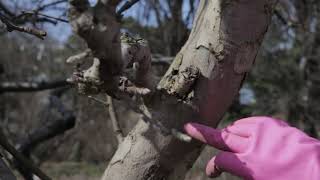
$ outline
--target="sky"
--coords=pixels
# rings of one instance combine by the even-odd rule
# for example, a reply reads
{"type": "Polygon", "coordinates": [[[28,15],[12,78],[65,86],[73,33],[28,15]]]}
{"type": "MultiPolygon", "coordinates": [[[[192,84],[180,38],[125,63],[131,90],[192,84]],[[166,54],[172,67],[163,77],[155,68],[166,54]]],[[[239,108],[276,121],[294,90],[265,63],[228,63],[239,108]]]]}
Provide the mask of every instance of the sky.
{"type": "MultiPolygon", "coordinates": [[[[48,35],[62,43],[67,41],[72,32],[71,26],[67,23],[65,23],[61,22],[56,25],[48,24],[45,25],[45,28],[48,33],[48,35]]],[[[124,13],[124,17],[133,16],[131,17],[136,17],[138,16],[139,8],[139,4],[142,2],[139,2],[136,4],[124,13]]],[[[53,16],[57,16],[57,12],[53,11],[50,12],[47,12],[47,14],[49,14],[53,16]]],[[[89,0],[90,4],[93,6],[96,4],[97,0],[89,0]]],[[[151,23],[149,22],[142,22],[145,24],[151,23]]]]}
{"type": "MultiPolygon", "coordinates": [[[[147,16],[145,7],[147,7],[146,2],[147,0],[141,0],[138,2],[128,10],[123,13],[124,17],[128,17],[130,16],[136,18],[142,25],[153,26],[157,26],[155,14],[151,11],[147,16]]],[[[47,4],[59,1],[57,0],[2,0],[2,2],[12,9],[13,12],[17,12],[18,15],[23,11],[31,11],[37,8],[38,5],[42,5],[47,4]]],[[[48,23],[44,24],[44,26],[38,28],[42,28],[48,32],[48,36],[56,40],[61,43],[66,42],[72,33],[71,26],[67,23],[60,22],[56,25],[48,23]]],[[[41,13],[55,17],[61,17],[65,10],[61,11],[62,8],[66,8],[68,4],[66,1],[66,3],[62,3],[57,6],[60,10],[54,9],[46,9],[41,13]]],[[[185,19],[190,8],[189,3],[183,3],[183,15],[185,19]]],[[[96,4],[97,0],[89,0],[89,1],[93,7],[96,4]]],[[[166,3],[162,3],[162,8],[167,10],[168,8],[166,3]]],[[[192,25],[191,22],[188,22],[188,26],[190,29],[192,25]]],[[[158,2],[164,2],[163,0],[158,2]]],[[[125,2],[127,1],[123,1],[123,3],[125,2]]]]}
{"type": "MultiPolygon", "coordinates": [[[[157,26],[155,15],[152,11],[148,17],[144,17],[144,7],[146,7],[145,2],[142,0],[137,3],[128,10],[123,13],[124,17],[133,17],[139,20],[139,22],[143,25],[153,26],[157,26]]],[[[50,36],[62,43],[65,42],[72,33],[72,31],[70,25],[66,23],[58,23],[57,25],[47,24],[46,23],[45,28],[50,36]]],[[[187,15],[187,12],[189,12],[190,7],[188,3],[184,3],[183,8],[183,15],[185,19],[187,15]]],[[[58,12],[54,11],[45,12],[50,15],[55,16],[59,15],[58,12]]],[[[89,0],[92,6],[95,5],[97,0],[89,0]]],[[[193,23],[189,22],[187,27],[191,28],[192,24],[193,23]]],[[[165,10],[169,8],[164,5],[165,10]]]]}
{"type": "MultiPolygon", "coordinates": [[[[129,9],[123,13],[124,17],[133,17],[139,21],[142,25],[153,26],[157,26],[155,14],[151,11],[147,16],[146,13],[146,1],[150,0],[141,0],[138,2],[129,9]]],[[[72,34],[72,30],[69,24],[63,22],[59,22],[55,25],[49,23],[45,23],[42,27],[37,28],[43,29],[47,32],[48,36],[62,44],[67,41],[72,34]]],[[[12,9],[13,12],[17,12],[18,15],[23,11],[31,11],[37,8],[39,4],[38,1],[43,3],[39,5],[48,4],[59,0],[47,0],[43,1],[37,0],[2,0],[2,2],[12,9]]],[[[66,9],[69,3],[65,2],[67,3],[62,3],[57,6],[59,9],[46,9],[41,13],[55,17],[61,17],[65,12],[65,10],[60,10],[62,9],[66,9]]],[[[190,9],[189,3],[183,3],[183,15],[185,19],[190,9]]],[[[89,1],[93,7],[96,4],[97,0],[89,0],[89,1]]],[[[162,5],[163,9],[168,9],[167,4],[163,3],[162,5]]],[[[191,28],[192,24],[191,22],[188,22],[188,27],[191,28]]],[[[164,2],[163,0],[159,2],[164,2]]],[[[122,1],[125,2],[127,1],[122,1]]]]}

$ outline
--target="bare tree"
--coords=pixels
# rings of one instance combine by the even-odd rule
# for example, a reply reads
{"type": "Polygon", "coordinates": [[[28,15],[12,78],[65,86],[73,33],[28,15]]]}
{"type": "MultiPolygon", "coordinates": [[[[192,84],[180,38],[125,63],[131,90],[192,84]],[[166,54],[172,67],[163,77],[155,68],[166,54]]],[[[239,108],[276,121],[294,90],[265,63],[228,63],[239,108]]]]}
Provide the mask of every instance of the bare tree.
{"type": "Polygon", "coordinates": [[[118,179],[128,179],[132,180],[143,179],[168,179],[172,178],[183,179],[186,172],[192,165],[201,150],[202,146],[195,142],[184,142],[190,139],[182,133],[182,128],[185,123],[190,120],[208,124],[212,126],[216,126],[236,95],[247,72],[251,69],[261,43],[268,27],[276,0],[238,1],[223,1],[201,0],[198,9],[192,30],[188,40],[177,55],[166,74],[156,86],[150,70],[150,59],[143,45],[139,44],[138,49],[133,55],[133,64],[137,62],[136,77],[132,80],[128,80],[124,72],[128,59],[124,59],[129,51],[122,51],[125,44],[120,42],[120,25],[117,18],[116,8],[122,0],[99,0],[95,7],[90,7],[88,0],[70,0],[69,19],[74,31],[86,41],[94,59],[93,66],[82,72],[76,72],[71,80],[78,85],[80,91],[85,94],[96,93],[107,93],[115,98],[129,99],[133,96],[132,104],[143,114],[141,119],[120,145],[105,172],[102,179],[107,180],[118,179]],[[136,89],[135,93],[128,95],[128,89],[136,89]],[[143,74],[144,81],[139,80],[139,75],[143,74]],[[140,87],[151,91],[138,91],[140,87]]]}
{"type": "MultiPolygon", "coordinates": [[[[266,32],[277,0],[235,1],[215,0],[201,0],[197,11],[192,30],[187,41],[175,58],[167,72],[159,83],[151,72],[152,59],[148,45],[142,40],[129,37],[120,38],[120,29],[121,13],[138,1],[130,0],[116,10],[123,0],[98,0],[96,5],[91,7],[88,0],[69,0],[69,21],[44,15],[39,13],[42,9],[65,1],[61,0],[39,7],[36,11],[23,13],[19,16],[13,13],[0,2],[0,19],[6,26],[8,31],[16,30],[32,34],[43,39],[45,33],[40,30],[19,26],[30,20],[20,17],[35,17],[27,15],[34,14],[38,22],[42,17],[48,21],[56,20],[70,23],[74,31],[86,41],[88,50],[72,57],[67,61],[79,64],[85,59],[90,59],[94,62],[89,69],[83,70],[76,69],[69,81],[77,85],[80,92],[87,95],[101,93],[107,94],[111,97],[126,100],[131,107],[141,114],[141,119],[129,134],[123,139],[119,140],[119,147],[104,173],[102,180],[122,179],[139,180],[154,179],[183,179],[186,173],[192,165],[203,147],[183,133],[182,126],[189,121],[196,121],[213,126],[217,125],[237,94],[246,75],[252,67],[261,43],[266,32]],[[16,18],[25,20],[22,24],[16,18]]],[[[167,1],[174,20],[181,21],[181,15],[182,1],[167,1]]],[[[177,31],[177,39],[182,40],[181,34],[177,31]]],[[[180,22],[181,28],[186,28],[180,22]]],[[[156,2],[155,7],[160,4],[156,2]]]]}

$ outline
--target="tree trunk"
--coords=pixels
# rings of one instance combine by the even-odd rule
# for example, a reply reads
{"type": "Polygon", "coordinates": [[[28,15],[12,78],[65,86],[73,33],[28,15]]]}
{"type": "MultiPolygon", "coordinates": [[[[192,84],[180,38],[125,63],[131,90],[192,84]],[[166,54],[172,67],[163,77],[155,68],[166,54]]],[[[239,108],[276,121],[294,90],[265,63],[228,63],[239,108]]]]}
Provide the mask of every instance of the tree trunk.
{"type": "MultiPolygon", "coordinates": [[[[216,126],[236,95],[247,72],[251,69],[261,43],[268,27],[276,0],[201,0],[190,36],[184,47],[180,51],[166,74],[158,85],[158,90],[152,97],[146,98],[146,105],[151,111],[151,121],[159,124],[167,129],[175,129],[182,130],[183,124],[189,121],[197,121],[212,126],[216,126]]],[[[108,166],[103,176],[102,180],[149,180],[172,179],[183,179],[187,171],[192,165],[199,154],[202,146],[195,142],[186,143],[178,140],[172,135],[156,129],[149,123],[141,120],[122,142],[108,166]]]]}

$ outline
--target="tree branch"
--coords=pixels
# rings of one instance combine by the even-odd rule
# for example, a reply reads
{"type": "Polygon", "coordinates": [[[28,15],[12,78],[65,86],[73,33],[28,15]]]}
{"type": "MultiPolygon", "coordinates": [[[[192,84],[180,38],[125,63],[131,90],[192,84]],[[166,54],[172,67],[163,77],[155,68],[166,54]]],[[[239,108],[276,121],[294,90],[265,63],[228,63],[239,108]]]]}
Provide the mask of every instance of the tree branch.
{"type": "Polygon", "coordinates": [[[115,134],[118,141],[118,144],[122,143],[122,142],[124,138],[122,131],[120,127],[120,125],[115,111],[112,97],[111,97],[107,95],[107,104],[109,105],[108,108],[109,115],[111,120],[113,129],[115,134]]]}
{"type": "Polygon", "coordinates": [[[6,26],[8,32],[17,31],[22,32],[33,35],[43,40],[44,38],[47,34],[45,31],[33,28],[23,26],[19,26],[15,24],[9,19],[6,17],[1,13],[0,14],[0,19],[6,26]]]}
{"type": "Polygon", "coordinates": [[[88,98],[92,99],[92,100],[101,104],[107,107],[110,105],[108,103],[104,101],[99,99],[92,96],[88,96],[88,98]]]}
{"type": "Polygon", "coordinates": [[[290,23],[288,22],[287,21],[281,14],[282,13],[278,11],[280,10],[275,9],[274,12],[274,13],[279,20],[285,25],[288,25],[290,23]]]}
{"type": "MultiPolygon", "coordinates": [[[[55,119],[51,121],[46,121],[46,124],[34,130],[18,143],[17,150],[22,153],[25,157],[30,158],[31,151],[34,149],[40,144],[57,136],[62,134],[75,126],[76,118],[72,112],[66,109],[59,98],[70,88],[61,88],[51,92],[49,96],[49,104],[46,106],[44,108],[46,112],[45,116],[54,116],[54,114],[48,114],[47,109],[55,108],[61,114],[61,118],[55,119]]],[[[26,180],[33,180],[33,175],[28,169],[18,162],[14,161],[16,168],[22,175],[26,180]]]]}
{"type": "MultiPolygon", "coordinates": [[[[24,16],[41,16],[47,18],[47,22],[49,18],[50,19],[66,23],[70,23],[69,22],[68,20],[57,17],[50,16],[42,13],[40,13],[37,11],[24,11],[16,18],[20,18],[24,16]]],[[[41,21],[39,17],[38,20],[39,21],[41,21]]],[[[57,24],[57,22],[53,23],[56,24],[57,24]]]]}
{"type": "Polygon", "coordinates": [[[44,10],[50,7],[53,7],[59,4],[67,2],[67,0],[59,0],[57,1],[48,3],[41,6],[39,6],[31,12],[23,12],[19,15],[17,15],[7,7],[4,3],[0,2],[0,21],[1,21],[5,24],[6,24],[8,32],[14,31],[18,31],[30,34],[42,39],[46,36],[46,32],[35,28],[21,26],[29,22],[34,23],[44,23],[42,22],[51,23],[55,25],[56,25],[58,21],[67,23],[68,21],[62,18],[58,17],[53,17],[45,14],[39,13],[39,12],[44,10]]]}
{"type": "Polygon", "coordinates": [[[120,25],[115,16],[116,12],[116,5],[121,1],[117,0],[99,0],[95,7],[90,7],[88,0],[70,0],[69,12],[68,14],[70,23],[74,31],[79,35],[87,42],[88,48],[92,50],[92,55],[94,58],[93,64],[90,68],[75,76],[74,81],[78,86],[80,92],[84,94],[92,94],[97,93],[98,87],[105,89],[103,91],[115,97],[120,93],[118,90],[119,79],[123,68],[123,62],[121,58],[120,41],[120,25]],[[77,83],[77,80],[82,80],[83,78],[86,82],[77,83]],[[99,13],[99,17],[95,15],[99,13]]]}
{"type": "Polygon", "coordinates": [[[123,12],[129,9],[130,8],[140,0],[127,0],[123,6],[121,6],[117,12],[117,16],[121,16],[123,12]]]}
{"type": "Polygon", "coordinates": [[[62,3],[66,3],[68,0],[57,0],[59,1],[52,2],[39,7],[40,8],[38,8],[34,11],[42,11],[49,7],[51,7],[62,3]]]}
{"type": "Polygon", "coordinates": [[[28,159],[27,159],[19,152],[7,141],[6,137],[2,131],[1,129],[0,132],[0,145],[14,157],[20,164],[28,169],[37,176],[41,179],[44,180],[51,180],[51,178],[50,178],[37,167],[28,159]]]}
{"type": "Polygon", "coordinates": [[[0,83],[0,95],[1,93],[12,92],[17,92],[15,93],[22,92],[29,92],[46,90],[51,89],[68,86],[69,84],[64,80],[56,80],[58,81],[46,82],[38,82],[40,83],[32,82],[4,82],[0,83]]]}
{"type": "MultiPolygon", "coordinates": [[[[276,0],[235,1],[231,3],[223,1],[201,0],[197,12],[194,25],[188,40],[177,55],[166,73],[158,85],[156,91],[149,96],[144,97],[144,101],[149,110],[148,117],[160,127],[164,127],[175,132],[182,131],[184,124],[190,121],[194,121],[216,127],[237,94],[246,73],[250,71],[271,19],[272,13],[276,0]]],[[[202,146],[196,142],[192,141],[188,143],[178,140],[173,133],[166,133],[155,129],[150,123],[140,120],[120,145],[110,162],[102,178],[104,180],[112,180],[125,179],[136,180],[159,179],[184,179],[185,174],[198,156],[202,146]]]]}
{"type": "Polygon", "coordinates": [[[60,100],[57,96],[51,95],[50,98],[50,103],[62,114],[62,118],[61,119],[57,119],[48,123],[32,132],[27,138],[20,143],[18,150],[21,152],[29,152],[37,146],[43,142],[53,138],[54,137],[63,133],[70,129],[72,129],[75,125],[76,119],[75,115],[71,111],[67,110],[60,100]]]}
{"type": "Polygon", "coordinates": [[[92,96],[87,96],[91,99],[103,105],[108,108],[109,115],[111,120],[113,130],[116,136],[119,145],[123,140],[124,138],[122,130],[121,130],[119,122],[115,111],[112,97],[111,97],[107,95],[107,102],[101,100],[92,96]]]}

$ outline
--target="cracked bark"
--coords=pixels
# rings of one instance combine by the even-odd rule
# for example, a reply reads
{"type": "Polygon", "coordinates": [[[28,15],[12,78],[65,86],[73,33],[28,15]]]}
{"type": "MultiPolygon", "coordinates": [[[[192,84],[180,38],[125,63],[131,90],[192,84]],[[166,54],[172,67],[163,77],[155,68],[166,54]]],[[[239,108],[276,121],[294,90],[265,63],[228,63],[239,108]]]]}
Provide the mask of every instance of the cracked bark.
{"type": "MultiPolygon", "coordinates": [[[[192,30],[188,40],[176,57],[168,70],[156,88],[151,88],[152,92],[144,98],[143,108],[146,113],[119,146],[103,175],[102,180],[149,180],[172,179],[183,179],[186,173],[198,156],[202,148],[201,144],[194,142],[186,143],[177,139],[175,135],[182,135],[182,128],[185,123],[191,121],[197,121],[212,126],[217,125],[237,94],[246,73],[250,71],[261,43],[266,32],[272,15],[272,10],[277,0],[201,0],[198,9],[192,30]]],[[[99,59],[99,79],[107,88],[107,94],[114,94],[119,90],[117,86],[119,77],[124,73],[122,67],[124,61],[121,56],[119,37],[119,25],[116,20],[115,7],[119,1],[112,1],[100,0],[94,8],[89,7],[87,0],[70,0],[69,18],[75,32],[85,39],[95,58],[99,59]]]]}

